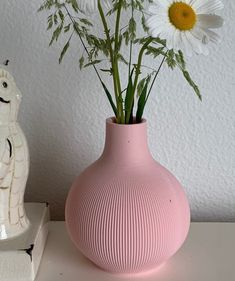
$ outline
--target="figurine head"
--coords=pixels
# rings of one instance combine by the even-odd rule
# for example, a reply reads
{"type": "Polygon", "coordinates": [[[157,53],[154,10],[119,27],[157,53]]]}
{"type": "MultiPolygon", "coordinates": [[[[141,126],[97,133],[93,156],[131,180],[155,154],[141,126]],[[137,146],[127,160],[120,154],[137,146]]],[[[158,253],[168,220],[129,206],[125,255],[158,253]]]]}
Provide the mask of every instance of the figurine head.
{"type": "Polygon", "coordinates": [[[14,81],[13,77],[11,76],[9,72],[2,68],[0,68],[0,125],[3,124],[17,121],[17,119],[18,111],[22,96],[14,81]]]}

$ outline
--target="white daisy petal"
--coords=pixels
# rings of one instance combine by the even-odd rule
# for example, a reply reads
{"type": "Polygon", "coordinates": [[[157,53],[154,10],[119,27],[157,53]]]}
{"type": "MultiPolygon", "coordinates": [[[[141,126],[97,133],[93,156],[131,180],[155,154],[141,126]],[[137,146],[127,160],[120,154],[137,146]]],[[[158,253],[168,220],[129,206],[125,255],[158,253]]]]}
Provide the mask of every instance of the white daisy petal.
{"type": "Polygon", "coordinates": [[[156,15],[154,15],[150,17],[146,20],[146,24],[149,26],[153,26],[152,25],[155,27],[159,25],[161,25],[161,23],[162,23],[156,15]]]}
{"type": "Polygon", "coordinates": [[[156,38],[159,37],[160,34],[158,30],[156,29],[155,29],[151,31],[152,36],[156,38]]]}
{"type": "Polygon", "coordinates": [[[177,29],[175,29],[173,40],[173,49],[177,51],[180,49],[180,39],[181,39],[180,35],[180,31],[177,29]]]}
{"type": "Polygon", "coordinates": [[[188,4],[192,7],[194,8],[195,1],[196,2],[199,0],[188,0],[188,4]]]}
{"type": "Polygon", "coordinates": [[[159,7],[168,8],[172,1],[170,0],[153,0],[154,4],[158,5],[159,7]]]}
{"type": "Polygon", "coordinates": [[[182,43],[184,51],[186,54],[186,55],[191,57],[192,55],[192,46],[188,40],[184,31],[182,34],[181,32],[182,43]]]}
{"type": "MultiPolygon", "coordinates": [[[[96,0],[79,0],[78,3],[79,9],[85,14],[90,14],[96,12],[94,11],[98,11],[98,1],[96,0]]],[[[110,3],[109,0],[101,0],[101,4],[106,8],[108,8],[110,7],[110,3]]]]}
{"type": "Polygon", "coordinates": [[[166,13],[167,13],[167,8],[165,8],[155,5],[150,5],[148,9],[148,12],[152,13],[150,14],[158,15],[162,15],[166,13]]]}
{"type": "Polygon", "coordinates": [[[203,29],[198,26],[195,27],[195,28],[191,30],[191,34],[201,42],[201,44],[205,45],[209,43],[210,39],[208,35],[203,29]]]}
{"type": "Polygon", "coordinates": [[[150,17],[146,22],[146,24],[149,28],[149,31],[152,36],[154,37],[158,37],[160,33],[164,30],[164,25],[165,23],[156,16],[154,16],[150,17]]]}
{"type": "Polygon", "coordinates": [[[201,54],[202,53],[202,49],[201,45],[202,45],[200,41],[189,31],[184,33],[186,34],[185,35],[188,40],[190,43],[195,53],[196,52],[197,54],[201,54]]]}
{"type": "Polygon", "coordinates": [[[220,0],[192,0],[190,4],[196,11],[199,14],[215,13],[216,12],[219,10],[223,9],[224,5],[223,4],[220,0]]]}
{"type": "Polygon", "coordinates": [[[210,30],[205,30],[204,32],[206,33],[210,41],[214,43],[220,43],[221,41],[221,40],[220,36],[216,33],[210,30]]]}
{"type": "Polygon", "coordinates": [[[220,28],[223,24],[223,18],[217,15],[211,15],[203,14],[199,14],[197,17],[198,25],[204,28],[220,28]]]}
{"type": "Polygon", "coordinates": [[[159,35],[161,38],[166,40],[167,47],[168,49],[172,49],[173,47],[173,36],[175,28],[170,24],[169,24],[165,26],[164,25],[164,29],[162,29],[161,33],[159,35]]]}
{"type": "Polygon", "coordinates": [[[173,49],[174,47],[174,31],[172,32],[165,32],[165,37],[164,34],[162,35],[166,38],[163,39],[166,39],[167,48],[169,49],[173,49]]]}
{"type": "Polygon", "coordinates": [[[168,21],[163,17],[161,17],[157,15],[158,16],[154,15],[153,16],[149,18],[146,22],[147,23],[150,25],[154,26],[155,27],[161,25],[166,25],[170,24],[169,21],[168,21]]]}
{"type": "Polygon", "coordinates": [[[196,38],[200,41],[202,41],[203,37],[203,32],[200,30],[202,29],[196,26],[197,27],[193,28],[190,32],[194,35],[193,36],[196,38]]]}

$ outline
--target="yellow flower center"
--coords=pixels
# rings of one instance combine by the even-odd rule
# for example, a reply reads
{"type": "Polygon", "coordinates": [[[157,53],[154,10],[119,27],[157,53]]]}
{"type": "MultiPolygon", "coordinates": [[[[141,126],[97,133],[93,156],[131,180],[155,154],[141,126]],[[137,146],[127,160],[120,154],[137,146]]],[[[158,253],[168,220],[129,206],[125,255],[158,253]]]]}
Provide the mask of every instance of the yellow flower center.
{"type": "Polygon", "coordinates": [[[197,18],[196,14],[192,7],[189,5],[185,3],[181,2],[174,2],[170,7],[168,12],[170,21],[176,28],[182,31],[191,30],[194,26],[196,22],[197,18]]]}

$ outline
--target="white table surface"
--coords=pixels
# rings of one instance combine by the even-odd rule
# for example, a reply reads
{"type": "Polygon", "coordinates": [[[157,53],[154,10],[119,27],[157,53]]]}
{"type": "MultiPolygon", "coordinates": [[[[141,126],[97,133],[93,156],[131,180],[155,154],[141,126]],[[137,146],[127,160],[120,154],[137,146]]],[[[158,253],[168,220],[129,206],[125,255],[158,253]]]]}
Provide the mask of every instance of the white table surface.
{"type": "Polygon", "coordinates": [[[36,281],[104,281],[135,280],[158,281],[235,281],[235,223],[192,223],[189,235],[185,243],[175,256],[174,256],[162,267],[158,271],[147,276],[123,277],[104,272],[96,267],[79,253],[70,241],[66,231],[64,222],[50,222],[50,232],[40,268],[36,281]]]}

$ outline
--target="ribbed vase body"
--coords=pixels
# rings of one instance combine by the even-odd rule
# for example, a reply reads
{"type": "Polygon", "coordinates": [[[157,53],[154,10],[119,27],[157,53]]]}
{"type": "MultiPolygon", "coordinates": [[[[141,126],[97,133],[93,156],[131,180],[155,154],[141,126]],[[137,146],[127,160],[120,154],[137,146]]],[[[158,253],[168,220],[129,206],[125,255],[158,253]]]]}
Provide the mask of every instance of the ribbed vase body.
{"type": "Polygon", "coordinates": [[[104,151],[100,158],[83,172],[75,181],[69,193],[66,204],[66,222],[70,237],[80,251],[89,259],[102,269],[115,273],[138,273],[156,268],[172,256],[182,245],[188,233],[190,221],[190,212],[188,202],[181,186],[174,176],[167,170],[153,159],[148,149],[147,140],[146,120],[139,124],[129,125],[119,125],[114,123],[112,119],[106,119],[106,139],[104,151]]]}

